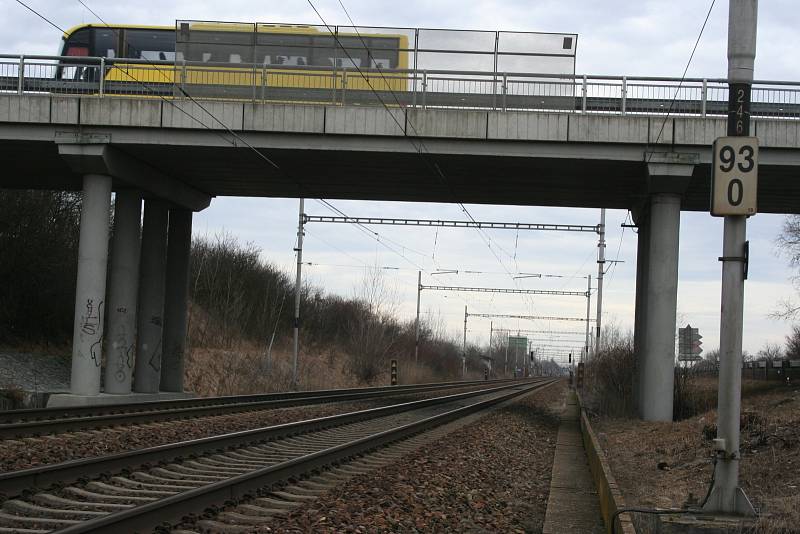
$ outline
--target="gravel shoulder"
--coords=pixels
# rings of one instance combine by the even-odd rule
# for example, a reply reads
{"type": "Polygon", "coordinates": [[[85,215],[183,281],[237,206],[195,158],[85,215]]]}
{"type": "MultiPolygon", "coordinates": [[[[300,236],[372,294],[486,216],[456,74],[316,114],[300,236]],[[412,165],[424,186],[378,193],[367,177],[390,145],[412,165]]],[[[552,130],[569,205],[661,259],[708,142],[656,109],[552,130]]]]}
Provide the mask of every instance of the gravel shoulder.
{"type": "Polygon", "coordinates": [[[415,532],[525,533],[541,531],[545,514],[559,420],[557,415],[563,405],[566,386],[564,381],[522,399],[419,449],[377,472],[355,477],[281,519],[252,531],[290,533],[374,532],[378,533],[415,532]]]}
{"type": "MultiPolygon", "coordinates": [[[[653,423],[624,419],[600,419],[593,422],[600,441],[610,460],[612,470],[629,506],[682,507],[691,493],[695,500],[702,502],[707,492],[712,474],[712,440],[716,435],[716,410],[692,418],[673,423],[653,423]]],[[[800,388],[779,386],[765,393],[744,397],[742,405],[740,483],[755,507],[763,513],[756,528],[758,532],[797,532],[800,527],[800,388]]]]}
{"type": "Polygon", "coordinates": [[[289,408],[264,410],[225,415],[126,426],[0,441],[0,473],[82,458],[106,455],[165,444],[309,419],[340,414],[439,396],[454,394],[477,389],[473,387],[436,392],[354,402],[336,403],[289,408]]]}

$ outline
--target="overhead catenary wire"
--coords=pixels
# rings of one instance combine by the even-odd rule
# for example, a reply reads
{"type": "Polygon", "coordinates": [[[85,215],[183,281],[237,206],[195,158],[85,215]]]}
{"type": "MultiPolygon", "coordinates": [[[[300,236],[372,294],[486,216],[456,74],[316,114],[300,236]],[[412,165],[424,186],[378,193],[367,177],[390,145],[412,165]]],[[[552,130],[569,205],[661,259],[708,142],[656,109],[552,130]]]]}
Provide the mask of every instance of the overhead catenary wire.
{"type": "MultiPolygon", "coordinates": [[[[406,122],[414,131],[418,141],[414,140],[406,135],[405,136],[426,164],[433,169],[436,176],[445,186],[454,202],[458,204],[462,211],[473,223],[478,223],[466,207],[463,202],[459,201],[451,184],[437,162],[429,160],[425,155],[430,153],[424,143],[420,138],[411,120],[406,117],[406,122]]],[[[343,46],[339,38],[311,0],[307,0],[307,2],[354,67],[391,118],[396,124],[400,130],[406,132],[404,128],[365,74],[353,59],[346,47],[343,46]]],[[[491,246],[491,241],[480,228],[476,228],[484,243],[512,280],[515,285],[517,284],[506,265],[491,246]]],[[[386,84],[387,88],[399,106],[399,100],[389,84],[386,84]]],[[[355,24],[347,11],[348,17],[356,33],[360,37],[355,24]]],[[[377,68],[383,80],[386,81],[381,69],[377,68]]],[[[361,37],[360,40],[367,50],[370,51],[361,37]]],[[[340,5],[346,11],[343,3],[339,0],[340,5]]],[[[531,299],[530,304],[532,311],[534,307],[531,299]]]]}
{"type": "MultiPolygon", "coordinates": [[[[700,30],[678,85],[675,91],[666,114],[663,119],[654,145],[658,145],[667,121],[673,109],[679,93],[683,85],[686,76],[707,24],[715,4],[716,0],[712,0],[703,23],[700,30]]],[[[652,157],[652,152],[649,153],[647,161],[648,163],[652,157]]]]}
{"type": "MultiPolygon", "coordinates": [[[[223,122],[185,90],[180,88],[183,95],[194,103],[216,123],[222,126],[234,140],[226,140],[237,147],[239,142],[254,152],[263,160],[275,169],[290,178],[296,183],[300,184],[295,178],[291,177],[275,162],[240,136],[234,132],[223,122]]],[[[510,276],[513,275],[506,266],[502,259],[497,255],[492,244],[492,239],[479,229],[479,234],[489,249],[500,264],[506,274],[510,276]]],[[[161,99],[196,121],[207,129],[212,129],[209,125],[186,111],[181,107],[176,106],[175,102],[161,97],[161,99]]],[[[454,194],[453,190],[439,165],[434,161],[432,165],[438,176],[446,182],[452,194],[454,194]]],[[[29,9],[51,25],[63,32],[62,29],[22,2],[18,2],[22,5],[29,9]]],[[[84,2],[81,0],[78,2],[91,12],[108,27],[110,27],[101,17],[84,2]]],[[[459,202],[458,203],[462,210],[471,220],[475,221],[475,219],[463,203],[459,202]]],[[[424,151],[427,150],[422,141],[417,151],[424,159],[424,151]]],[[[495,243],[495,246],[510,256],[500,245],[495,243]]],[[[141,80],[136,80],[133,76],[129,76],[135,81],[141,84],[141,80]]],[[[156,66],[153,63],[148,61],[152,66],[156,66]]],[[[386,108],[386,103],[382,101],[382,103],[386,108]]],[[[514,281],[514,284],[518,286],[518,282],[514,281]]],[[[394,97],[394,92],[389,89],[394,97]]],[[[371,233],[375,233],[368,230],[366,230],[371,233]]],[[[532,302],[530,307],[533,308],[532,302]]],[[[223,138],[222,134],[218,134],[223,138]]],[[[385,246],[385,243],[381,243],[385,246]]]]}

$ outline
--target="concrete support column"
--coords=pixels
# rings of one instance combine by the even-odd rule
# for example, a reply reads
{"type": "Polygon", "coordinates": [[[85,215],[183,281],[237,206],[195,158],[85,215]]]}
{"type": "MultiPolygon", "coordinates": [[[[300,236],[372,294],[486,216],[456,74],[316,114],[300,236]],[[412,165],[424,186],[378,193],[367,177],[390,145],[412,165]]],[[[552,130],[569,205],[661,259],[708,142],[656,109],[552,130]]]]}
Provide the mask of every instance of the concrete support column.
{"type": "Polygon", "coordinates": [[[108,250],[109,215],[112,181],[108,175],[86,174],[83,179],[83,195],[80,228],[80,235],[72,353],[70,390],[73,395],[98,395],[100,390],[103,328],[104,324],[106,275],[108,250]]]}
{"type": "Polygon", "coordinates": [[[145,203],[141,250],[138,319],[138,329],[135,369],[134,390],[139,393],[155,393],[159,391],[161,371],[165,278],[166,248],[168,217],[168,204],[162,200],[148,199],[145,203]]]}
{"type": "Polygon", "coordinates": [[[642,418],[648,421],[672,421],[674,374],[676,314],[677,300],[680,211],[681,195],[670,193],[656,193],[651,196],[650,203],[649,239],[646,281],[647,290],[645,316],[642,320],[645,329],[643,343],[643,356],[641,360],[640,409],[642,418]]]}
{"type": "Polygon", "coordinates": [[[109,284],[108,328],[106,334],[107,358],[105,372],[104,393],[125,394],[131,393],[131,388],[135,355],[136,327],[139,275],[141,196],[137,190],[121,190],[116,193],[109,284]]]}
{"type": "Polygon", "coordinates": [[[646,313],[647,305],[647,283],[650,236],[649,211],[642,210],[635,221],[638,227],[635,308],[634,337],[634,352],[635,358],[632,390],[634,395],[633,402],[641,416],[640,403],[641,393],[640,388],[642,381],[641,373],[643,363],[646,313]]]}
{"type": "Polygon", "coordinates": [[[171,392],[183,392],[184,358],[186,341],[188,312],[188,292],[192,221],[193,211],[182,209],[171,209],[169,213],[169,223],[166,274],[166,286],[164,312],[164,336],[161,375],[161,390],[171,392]]]}

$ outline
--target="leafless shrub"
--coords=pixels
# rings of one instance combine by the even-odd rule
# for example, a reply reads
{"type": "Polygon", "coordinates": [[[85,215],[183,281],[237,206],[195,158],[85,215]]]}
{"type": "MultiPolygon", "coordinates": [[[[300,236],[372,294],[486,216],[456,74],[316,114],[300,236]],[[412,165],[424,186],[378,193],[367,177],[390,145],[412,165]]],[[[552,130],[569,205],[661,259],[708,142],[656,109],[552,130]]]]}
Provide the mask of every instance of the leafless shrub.
{"type": "Polygon", "coordinates": [[[631,332],[622,332],[616,325],[611,325],[604,328],[599,349],[586,366],[585,377],[585,395],[593,410],[599,413],[611,416],[630,416],[634,414],[633,382],[633,376],[635,365],[635,357],[633,347],[633,336],[631,332]]]}

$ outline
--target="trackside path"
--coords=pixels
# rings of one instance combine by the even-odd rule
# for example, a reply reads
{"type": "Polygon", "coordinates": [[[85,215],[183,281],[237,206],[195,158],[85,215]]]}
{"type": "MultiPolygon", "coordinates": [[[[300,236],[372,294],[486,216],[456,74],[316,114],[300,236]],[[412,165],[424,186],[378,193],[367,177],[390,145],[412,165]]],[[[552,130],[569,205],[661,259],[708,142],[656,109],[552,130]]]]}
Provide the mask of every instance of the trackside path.
{"type": "Polygon", "coordinates": [[[605,532],[599,505],[598,497],[587,460],[580,429],[580,411],[574,391],[570,390],[567,396],[567,403],[561,418],[555,450],[549,495],[543,530],[543,534],[567,534],[572,533],[581,534],[600,533],[605,532]]]}

